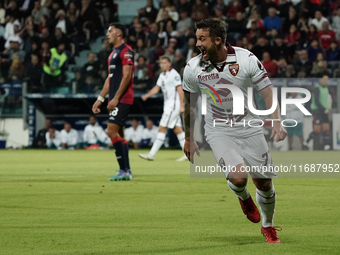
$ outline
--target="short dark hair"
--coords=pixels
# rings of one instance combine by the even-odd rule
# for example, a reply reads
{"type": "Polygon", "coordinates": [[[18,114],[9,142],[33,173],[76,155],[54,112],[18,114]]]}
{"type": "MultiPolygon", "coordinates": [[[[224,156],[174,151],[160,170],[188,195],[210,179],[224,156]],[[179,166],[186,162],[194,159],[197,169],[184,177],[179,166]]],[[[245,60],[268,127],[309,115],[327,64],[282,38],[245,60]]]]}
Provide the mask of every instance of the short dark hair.
{"type": "Polygon", "coordinates": [[[119,23],[112,23],[111,22],[110,27],[113,26],[117,29],[121,30],[122,34],[122,36],[123,40],[126,36],[126,29],[124,25],[119,23]]]}
{"type": "Polygon", "coordinates": [[[195,24],[196,29],[205,29],[209,31],[209,36],[214,39],[217,37],[220,37],[222,41],[222,44],[226,44],[227,32],[226,26],[223,20],[216,18],[209,18],[200,21],[195,24]]]}

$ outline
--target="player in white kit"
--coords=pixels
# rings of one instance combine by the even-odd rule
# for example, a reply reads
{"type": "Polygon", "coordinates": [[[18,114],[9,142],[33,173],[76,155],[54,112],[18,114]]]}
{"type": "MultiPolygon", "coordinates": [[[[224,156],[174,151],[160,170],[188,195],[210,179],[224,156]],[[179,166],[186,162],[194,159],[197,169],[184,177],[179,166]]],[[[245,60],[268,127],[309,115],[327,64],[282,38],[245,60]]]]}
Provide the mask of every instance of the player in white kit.
{"type": "MultiPolygon", "coordinates": [[[[184,133],[182,128],[182,124],[181,120],[180,115],[184,111],[183,102],[183,92],[182,87],[181,78],[179,74],[176,70],[171,67],[171,63],[170,58],[166,56],[162,56],[160,59],[160,66],[162,71],[159,77],[155,86],[146,94],[142,96],[142,100],[145,101],[150,97],[158,93],[161,89],[163,93],[164,98],[164,102],[163,113],[159,124],[159,128],[158,132],[157,137],[149,153],[147,154],[138,154],[141,158],[149,160],[153,160],[155,155],[160,148],[164,142],[166,134],[167,129],[169,128],[173,129],[183,150],[184,142],[184,133]]],[[[185,155],[180,158],[176,161],[182,161],[187,160],[185,155]]]]}
{"type": "MultiPolygon", "coordinates": [[[[183,85],[185,104],[184,118],[185,124],[185,139],[184,152],[193,164],[194,152],[201,156],[198,147],[193,137],[197,98],[200,94],[206,98],[205,133],[207,141],[212,149],[217,162],[221,167],[230,166],[227,170],[234,169],[225,173],[229,187],[238,197],[243,211],[249,220],[255,223],[261,221],[261,216],[247,189],[248,172],[250,174],[256,187],[256,200],[261,210],[262,220],[261,233],[265,236],[268,243],[280,243],[276,231],[281,229],[273,226],[273,219],[276,201],[276,195],[271,178],[276,178],[276,172],[252,171],[244,171],[253,166],[260,167],[268,167],[272,165],[272,159],[261,128],[256,126],[261,123],[260,118],[251,112],[248,106],[248,98],[247,93],[248,89],[253,87],[262,95],[268,109],[271,109],[273,96],[272,87],[266,71],[258,59],[250,51],[237,47],[233,47],[226,43],[226,29],[223,21],[218,19],[205,19],[196,24],[197,46],[202,53],[188,62],[184,70],[183,85]],[[234,110],[240,105],[244,108],[244,114],[233,115],[234,110]],[[247,125],[251,120],[251,126],[247,125]]],[[[286,132],[278,120],[273,122],[272,138],[276,134],[276,141],[284,140],[286,132]]],[[[271,115],[272,119],[281,120],[279,106],[271,115]]]]}

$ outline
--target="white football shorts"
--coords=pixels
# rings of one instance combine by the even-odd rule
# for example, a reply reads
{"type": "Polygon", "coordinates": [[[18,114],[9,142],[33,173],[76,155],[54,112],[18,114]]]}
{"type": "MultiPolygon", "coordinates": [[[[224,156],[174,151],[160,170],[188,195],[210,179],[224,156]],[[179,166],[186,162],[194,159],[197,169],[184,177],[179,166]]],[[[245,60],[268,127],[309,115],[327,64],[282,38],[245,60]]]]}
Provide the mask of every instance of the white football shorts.
{"type": "Polygon", "coordinates": [[[176,126],[182,127],[182,124],[179,112],[179,110],[174,110],[172,111],[167,111],[163,112],[159,125],[164,127],[171,128],[171,129],[175,127],[176,126]]]}
{"type": "Polygon", "coordinates": [[[237,165],[245,162],[246,168],[240,169],[254,174],[259,178],[277,178],[277,174],[273,170],[273,165],[271,156],[269,152],[268,145],[262,133],[251,137],[232,137],[221,134],[212,134],[208,135],[206,139],[210,146],[217,162],[221,167],[223,167],[226,178],[228,178],[228,176],[231,171],[235,171],[237,165]]]}

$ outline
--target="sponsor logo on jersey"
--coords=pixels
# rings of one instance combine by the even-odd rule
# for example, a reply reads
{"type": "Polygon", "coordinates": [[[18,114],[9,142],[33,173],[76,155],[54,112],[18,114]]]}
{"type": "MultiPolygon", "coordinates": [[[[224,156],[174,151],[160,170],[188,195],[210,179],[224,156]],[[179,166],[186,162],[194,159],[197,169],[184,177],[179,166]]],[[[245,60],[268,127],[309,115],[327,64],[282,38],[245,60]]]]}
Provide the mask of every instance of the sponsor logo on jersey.
{"type": "Polygon", "coordinates": [[[234,76],[235,78],[239,72],[239,64],[233,64],[228,66],[230,74],[234,76]]]}
{"type": "Polygon", "coordinates": [[[132,58],[132,54],[131,54],[128,52],[127,51],[124,55],[124,58],[127,59],[131,60],[132,58]]]}
{"type": "Polygon", "coordinates": [[[219,166],[222,168],[226,166],[224,159],[221,157],[221,159],[219,161],[219,166]]]}
{"type": "Polygon", "coordinates": [[[201,82],[211,80],[219,79],[219,74],[217,73],[211,73],[213,74],[203,75],[198,75],[198,81],[201,82]]]}

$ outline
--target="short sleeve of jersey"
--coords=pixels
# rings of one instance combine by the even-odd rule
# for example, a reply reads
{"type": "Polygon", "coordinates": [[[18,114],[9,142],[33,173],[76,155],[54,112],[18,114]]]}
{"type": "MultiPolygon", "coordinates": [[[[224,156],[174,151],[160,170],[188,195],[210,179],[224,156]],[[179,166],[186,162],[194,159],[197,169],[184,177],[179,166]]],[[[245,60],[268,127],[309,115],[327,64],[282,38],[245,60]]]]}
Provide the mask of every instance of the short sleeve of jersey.
{"type": "Polygon", "coordinates": [[[126,48],[123,49],[120,54],[120,58],[122,62],[122,64],[123,66],[128,65],[133,65],[133,55],[134,55],[132,50],[126,47],[126,48]]]}
{"type": "Polygon", "coordinates": [[[173,81],[172,83],[174,87],[176,87],[182,84],[181,82],[181,78],[179,73],[176,71],[175,71],[173,76],[171,77],[173,77],[173,81]]]}
{"type": "Polygon", "coordinates": [[[160,87],[162,86],[162,75],[160,74],[157,80],[156,85],[160,87]]]}
{"type": "Polygon", "coordinates": [[[191,93],[195,93],[199,92],[199,89],[198,85],[195,80],[194,73],[188,62],[184,70],[183,77],[183,90],[191,93]]]}
{"type": "Polygon", "coordinates": [[[251,78],[252,82],[255,87],[257,91],[260,91],[271,85],[271,83],[270,79],[269,79],[266,71],[262,64],[258,59],[257,57],[252,54],[249,57],[249,77],[251,78]]]}

